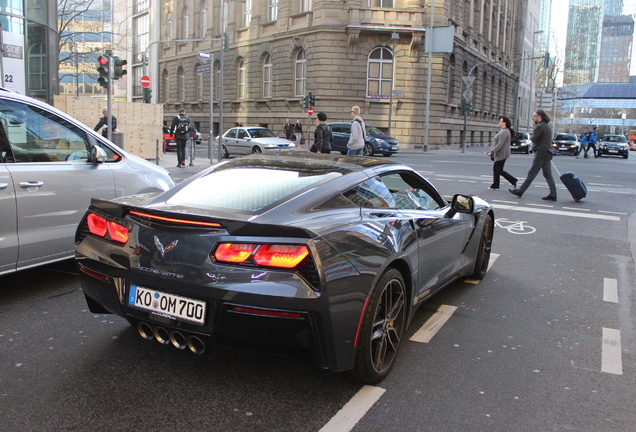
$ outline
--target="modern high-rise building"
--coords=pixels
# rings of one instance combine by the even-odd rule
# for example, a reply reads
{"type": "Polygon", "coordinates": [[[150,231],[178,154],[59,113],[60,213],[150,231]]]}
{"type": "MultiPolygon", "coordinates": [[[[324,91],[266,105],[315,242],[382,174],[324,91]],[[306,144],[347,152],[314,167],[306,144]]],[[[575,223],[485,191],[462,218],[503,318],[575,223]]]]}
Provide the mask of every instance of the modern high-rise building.
{"type": "Polygon", "coordinates": [[[605,82],[624,83],[629,82],[631,57],[634,29],[634,18],[631,16],[613,16],[605,15],[603,23],[598,77],[597,82],[605,82]]]}
{"type": "Polygon", "coordinates": [[[602,26],[604,14],[604,0],[570,0],[564,70],[564,77],[563,82],[564,86],[568,86],[593,83],[597,81],[601,42],[602,26]]]}

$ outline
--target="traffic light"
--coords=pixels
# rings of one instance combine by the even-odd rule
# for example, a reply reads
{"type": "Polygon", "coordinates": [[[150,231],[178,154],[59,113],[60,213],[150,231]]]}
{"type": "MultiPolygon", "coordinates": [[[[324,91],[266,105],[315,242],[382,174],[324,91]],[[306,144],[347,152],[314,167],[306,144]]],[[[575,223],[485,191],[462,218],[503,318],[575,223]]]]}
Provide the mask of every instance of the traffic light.
{"type": "Polygon", "coordinates": [[[127,74],[127,70],[123,69],[124,66],[127,65],[127,60],[123,59],[119,59],[116,55],[113,58],[113,66],[114,74],[113,79],[116,80],[127,74]]]}
{"type": "Polygon", "coordinates": [[[461,114],[464,115],[468,115],[472,114],[472,102],[468,101],[462,101],[461,110],[461,114]]]}
{"type": "Polygon", "coordinates": [[[148,87],[144,87],[143,90],[143,99],[144,103],[151,103],[151,99],[152,89],[151,89],[148,87]]]}
{"type": "Polygon", "coordinates": [[[108,57],[103,56],[99,56],[97,59],[99,66],[97,70],[100,76],[98,79],[98,83],[105,88],[109,88],[110,80],[110,63],[108,57]]]}
{"type": "Polygon", "coordinates": [[[544,56],[544,67],[547,68],[550,66],[550,56],[549,52],[546,52],[544,56]]]}
{"type": "Polygon", "coordinates": [[[315,106],[315,97],[310,91],[308,97],[309,101],[308,102],[309,106],[315,106]]]}
{"type": "Polygon", "coordinates": [[[229,38],[227,33],[226,32],[223,36],[223,51],[227,52],[228,50],[229,52],[229,38]]]}
{"type": "Polygon", "coordinates": [[[303,108],[306,109],[309,107],[309,97],[310,96],[306,95],[304,96],[303,97],[303,108]]]}

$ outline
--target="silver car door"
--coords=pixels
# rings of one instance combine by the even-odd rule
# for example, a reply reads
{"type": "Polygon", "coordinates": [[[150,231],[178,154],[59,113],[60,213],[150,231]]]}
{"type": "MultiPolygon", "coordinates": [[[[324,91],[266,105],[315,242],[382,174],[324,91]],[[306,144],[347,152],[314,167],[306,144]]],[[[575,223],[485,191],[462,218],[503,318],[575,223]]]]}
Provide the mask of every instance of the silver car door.
{"type": "Polygon", "coordinates": [[[1,104],[0,113],[16,163],[5,164],[12,177],[17,206],[17,233],[20,246],[18,256],[18,269],[24,268],[73,256],[74,235],[76,228],[89,205],[92,197],[109,199],[115,197],[115,189],[112,171],[107,164],[95,164],[89,161],[91,146],[87,136],[83,130],[65,119],[43,109],[18,102],[3,100],[1,104]]]}
{"type": "Polygon", "coordinates": [[[236,142],[237,142],[238,153],[243,154],[251,154],[251,143],[246,139],[250,137],[245,129],[238,129],[237,132],[236,142]]]}
{"type": "Polygon", "coordinates": [[[2,222],[0,224],[0,274],[14,270],[16,266],[18,255],[17,218],[16,207],[16,198],[12,179],[10,173],[2,163],[0,163],[0,219],[2,222]]]}

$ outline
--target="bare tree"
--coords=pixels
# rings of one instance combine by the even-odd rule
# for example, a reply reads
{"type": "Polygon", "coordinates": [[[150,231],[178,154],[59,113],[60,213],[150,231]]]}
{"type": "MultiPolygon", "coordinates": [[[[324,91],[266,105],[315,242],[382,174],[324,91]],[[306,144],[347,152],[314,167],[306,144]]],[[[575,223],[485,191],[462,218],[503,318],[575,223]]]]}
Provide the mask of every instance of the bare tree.
{"type": "MultiPolygon", "coordinates": [[[[86,35],[92,35],[96,36],[102,31],[97,31],[86,25],[89,21],[83,20],[89,12],[94,10],[98,0],[57,0],[58,12],[58,31],[59,35],[58,46],[58,51],[60,54],[60,63],[72,61],[77,62],[77,39],[85,39],[86,35]],[[75,44],[75,50],[70,49],[75,44]]],[[[83,54],[94,52],[99,48],[93,47],[87,51],[83,51],[83,54]]]]}

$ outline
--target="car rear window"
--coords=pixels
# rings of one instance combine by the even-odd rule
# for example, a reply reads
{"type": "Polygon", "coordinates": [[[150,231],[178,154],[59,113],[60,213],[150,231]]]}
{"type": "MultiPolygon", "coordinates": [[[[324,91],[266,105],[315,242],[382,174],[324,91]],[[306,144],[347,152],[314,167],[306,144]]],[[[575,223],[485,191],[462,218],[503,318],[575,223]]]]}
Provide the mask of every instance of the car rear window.
{"type": "Polygon", "coordinates": [[[259,213],[279,204],[306,190],[313,188],[322,182],[330,180],[343,175],[337,172],[327,172],[315,173],[310,171],[257,168],[247,168],[221,169],[211,172],[207,175],[197,179],[180,190],[167,201],[168,204],[198,208],[212,208],[244,213],[259,213]]]}

